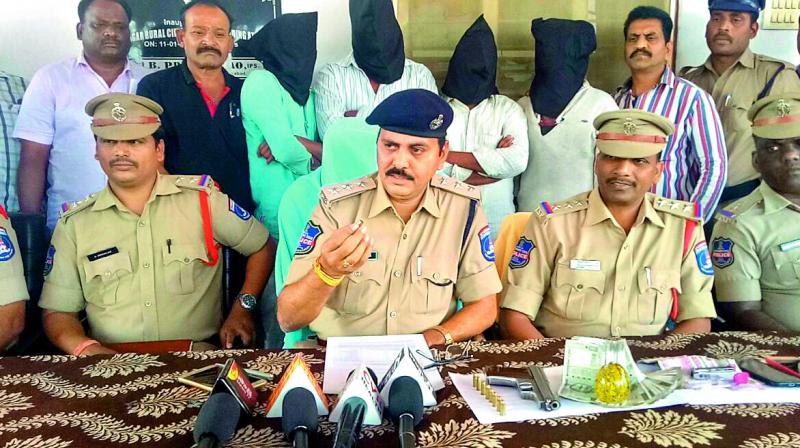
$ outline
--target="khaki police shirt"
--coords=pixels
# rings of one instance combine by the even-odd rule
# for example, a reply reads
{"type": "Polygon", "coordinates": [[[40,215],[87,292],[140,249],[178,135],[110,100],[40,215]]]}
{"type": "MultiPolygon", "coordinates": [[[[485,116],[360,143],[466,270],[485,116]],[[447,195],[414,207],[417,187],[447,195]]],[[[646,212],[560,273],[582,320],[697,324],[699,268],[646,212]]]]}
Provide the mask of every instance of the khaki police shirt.
{"type": "Polygon", "coordinates": [[[377,176],[373,175],[348,183],[323,188],[320,203],[314,212],[302,236],[286,282],[290,284],[299,280],[311,270],[324,242],[336,229],[363,220],[375,243],[370,257],[360,269],[350,274],[334,289],[319,316],[309,326],[322,340],[334,336],[405,334],[419,333],[449,319],[456,312],[456,297],[467,303],[498,293],[501,287],[494,263],[494,253],[486,217],[479,205],[475,209],[474,218],[463,246],[462,242],[470,208],[470,201],[479,201],[479,189],[445,177],[434,176],[420,206],[406,223],[398,216],[377,176]]]}
{"type": "Polygon", "coordinates": [[[678,321],[696,318],[712,318],[716,316],[711,295],[713,271],[700,223],[695,228],[687,254],[682,255],[686,219],[694,219],[694,204],[658,197],[648,193],[634,225],[627,235],[615,220],[596,189],[552,206],[552,213],[547,214],[543,205],[532,215],[509,263],[509,282],[501,302],[501,307],[525,313],[547,337],[592,336],[597,337],[655,335],[663,331],[671,309],[673,287],[680,293],[678,321]]]}
{"type": "Polygon", "coordinates": [[[269,237],[266,229],[225,195],[214,188],[208,176],[159,176],[151,197],[140,217],[131,212],[118,200],[109,187],[74,205],[62,215],[55,230],[45,269],[46,276],[40,304],[42,308],[63,312],[86,311],[92,337],[110,343],[182,339],[203,340],[215,335],[222,323],[221,260],[214,267],[204,264],[209,258],[204,236],[200,205],[200,191],[207,191],[214,240],[244,255],[250,255],[263,247],[269,237]]]}
{"type": "Polygon", "coordinates": [[[24,276],[23,265],[21,260],[20,249],[14,229],[13,229],[4,209],[0,205],[0,306],[6,305],[23,300],[28,300],[29,296],[24,276]]]}
{"type": "Polygon", "coordinates": [[[800,208],[786,199],[763,182],[757,190],[719,212],[711,241],[711,256],[715,269],[715,281],[717,301],[724,302],[762,301],[762,311],[794,331],[800,331],[800,208]]]}
{"type": "Polygon", "coordinates": [[[714,99],[723,127],[728,153],[728,186],[733,186],[761,177],[752,166],[751,159],[755,146],[751,130],[751,124],[747,117],[748,111],[768,82],[782,65],[786,67],[776,78],[769,94],[800,91],[800,81],[791,64],[759,54],[754,54],[748,48],[736,63],[720,76],[714,71],[710,58],[700,67],[682,69],[682,76],[708,92],[714,99]]]}

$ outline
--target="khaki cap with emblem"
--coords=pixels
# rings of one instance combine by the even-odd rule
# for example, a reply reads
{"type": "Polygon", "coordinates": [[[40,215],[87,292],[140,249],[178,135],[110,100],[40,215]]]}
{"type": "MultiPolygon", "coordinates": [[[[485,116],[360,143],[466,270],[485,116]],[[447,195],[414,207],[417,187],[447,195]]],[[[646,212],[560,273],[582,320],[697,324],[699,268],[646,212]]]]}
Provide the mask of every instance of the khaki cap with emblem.
{"type": "Polygon", "coordinates": [[[634,158],[647,157],[659,153],[666,147],[667,138],[675,131],[672,123],[662,116],[653,113],[632,109],[624,109],[600,114],[594,121],[594,127],[598,131],[596,144],[599,151],[610,156],[622,158],[634,158]]]}
{"type": "Polygon", "coordinates": [[[752,123],[752,134],[758,137],[770,139],[783,139],[800,137],[800,92],[786,92],[765,97],[752,105],[748,112],[748,118],[752,123]]]}
{"type": "Polygon", "coordinates": [[[136,95],[120,93],[110,93],[98,96],[89,101],[85,108],[85,112],[92,117],[91,129],[96,136],[109,140],[133,140],[153,134],[161,125],[160,115],[164,109],[157,103],[147,98],[136,95]]]}

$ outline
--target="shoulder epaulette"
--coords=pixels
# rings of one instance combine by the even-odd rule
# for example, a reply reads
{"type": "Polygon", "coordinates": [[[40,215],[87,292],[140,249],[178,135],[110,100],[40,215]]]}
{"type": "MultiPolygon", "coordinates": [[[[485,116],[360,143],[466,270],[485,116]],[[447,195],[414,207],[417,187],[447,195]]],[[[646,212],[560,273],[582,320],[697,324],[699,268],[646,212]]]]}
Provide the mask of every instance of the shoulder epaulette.
{"type": "Polygon", "coordinates": [[[732,223],[742,214],[747,212],[764,200],[760,194],[751,194],[730,204],[716,213],[716,219],[721,222],[732,223]]]}
{"type": "Polygon", "coordinates": [[[325,204],[327,204],[347,198],[375,188],[378,186],[371,177],[367,176],[350,182],[343,183],[327,186],[322,188],[320,194],[320,200],[325,204]]]}
{"type": "Polygon", "coordinates": [[[431,186],[462,196],[475,200],[480,200],[480,188],[461,182],[449,177],[436,175],[431,181],[431,186]]]}
{"type": "Polygon", "coordinates": [[[761,54],[754,54],[755,58],[760,62],[766,62],[773,63],[777,65],[783,65],[787,68],[793,69],[794,65],[786,61],[761,54]]]}
{"type": "Polygon", "coordinates": [[[96,193],[93,193],[81,200],[73,202],[66,202],[61,205],[60,219],[64,219],[69,217],[87,208],[95,203],[97,195],[96,193]]]}
{"type": "Polygon", "coordinates": [[[678,76],[683,78],[684,77],[690,73],[697,69],[701,69],[705,66],[702,65],[700,66],[686,66],[680,69],[678,73],[678,76]]]}
{"type": "Polygon", "coordinates": [[[655,197],[653,201],[653,206],[656,210],[668,213],[687,219],[701,222],[703,217],[702,208],[699,203],[690,202],[660,197],[655,197]]]}
{"type": "Polygon", "coordinates": [[[177,176],[169,176],[174,179],[175,185],[181,188],[203,191],[207,191],[211,189],[219,189],[215,181],[208,175],[179,175],[177,176]]]}
{"type": "Polygon", "coordinates": [[[588,194],[584,194],[555,204],[545,201],[541,202],[539,207],[535,211],[535,213],[539,219],[545,219],[555,215],[566,214],[586,209],[589,205],[588,198],[588,194]]]}

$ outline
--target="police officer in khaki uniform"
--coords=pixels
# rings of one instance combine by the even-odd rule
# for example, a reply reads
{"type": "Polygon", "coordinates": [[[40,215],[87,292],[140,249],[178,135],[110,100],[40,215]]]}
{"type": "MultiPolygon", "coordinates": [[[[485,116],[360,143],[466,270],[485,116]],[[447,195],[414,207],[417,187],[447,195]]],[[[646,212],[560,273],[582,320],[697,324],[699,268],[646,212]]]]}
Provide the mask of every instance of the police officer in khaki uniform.
{"type": "Polygon", "coordinates": [[[715,269],[716,296],[722,313],[735,329],[800,331],[800,92],[770,95],[753,105],[748,115],[751,120],[756,149],[752,159],[754,167],[762,176],[763,181],[755,192],[719,211],[711,242],[711,256],[715,269]]]}
{"type": "Polygon", "coordinates": [[[17,337],[23,330],[25,322],[25,302],[29,297],[24,276],[23,266],[19,252],[19,247],[15,233],[5,209],[0,204],[0,354],[4,351],[17,337]]]}
{"type": "Polygon", "coordinates": [[[800,80],[789,63],[751,52],[749,48],[750,40],[756,37],[759,27],[757,22],[760,10],[764,8],[764,0],[709,0],[710,19],[706,28],[706,40],[711,53],[703,66],[683,68],[681,76],[709,92],[715,101],[722,122],[728,153],[728,175],[727,184],[720,201],[720,205],[744,197],[759,185],[758,174],[751,164],[751,155],[755,148],[747,115],[747,111],[753,103],[767,95],[800,90],[800,80]]]}
{"type": "Polygon", "coordinates": [[[164,145],[160,123],[161,106],[145,97],[123,94],[106,94],[93,99],[86,106],[86,113],[93,117],[92,128],[97,140],[95,156],[109,179],[106,188],[82,201],[65,207],[54,233],[45,268],[46,280],[39,305],[45,309],[44,320],[45,331],[53,343],[66,352],[81,355],[112,352],[102,343],[111,343],[184,339],[203,341],[218,336],[222,346],[231,347],[236,336],[247,346],[252,340],[253,322],[249,312],[263,288],[272,265],[266,247],[268,236],[266,229],[233,201],[216,189],[208,176],[172,176],[159,174],[158,170],[164,158],[164,145]],[[244,286],[227,319],[222,323],[220,243],[249,257],[244,286]],[[77,315],[85,309],[92,339],[86,336],[77,315]]]}
{"type": "Polygon", "coordinates": [[[278,321],[285,332],[308,326],[320,337],[422,333],[429,345],[464,340],[479,334],[492,324],[496,316],[496,294],[502,288],[494,265],[494,251],[486,218],[479,205],[480,189],[435,174],[446,159],[448,151],[445,135],[454,115],[450,106],[435,94],[417,88],[392,94],[371,113],[366,122],[381,126],[377,148],[378,173],[351,182],[323,188],[319,203],[302,235],[283,290],[278,299],[278,321]],[[457,298],[464,303],[463,309],[456,311],[457,298]]]}
{"type": "Polygon", "coordinates": [[[629,109],[601,114],[593,123],[598,132],[595,168],[598,184],[594,190],[557,204],[543,202],[530,219],[509,262],[508,284],[501,301],[501,329],[508,338],[523,339],[547,337],[592,336],[598,337],[654,335],[662,333],[670,320],[676,323],[678,332],[707,332],[710,328],[709,318],[716,317],[711,296],[713,270],[701,228],[698,207],[691,203],[657,197],[648,192],[663,173],[659,155],[674,127],[666,118],[647,112],[629,109]],[[677,298],[677,313],[671,314],[673,296],[677,298]]]}

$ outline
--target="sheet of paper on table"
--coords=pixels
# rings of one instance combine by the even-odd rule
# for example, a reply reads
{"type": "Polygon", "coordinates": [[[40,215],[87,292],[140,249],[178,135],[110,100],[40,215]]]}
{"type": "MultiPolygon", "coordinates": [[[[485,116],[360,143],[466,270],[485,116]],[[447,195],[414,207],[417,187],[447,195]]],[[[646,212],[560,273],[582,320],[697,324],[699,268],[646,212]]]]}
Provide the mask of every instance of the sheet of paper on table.
{"type": "MultiPolygon", "coordinates": [[[[379,381],[389,369],[392,363],[403,347],[408,346],[421,366],[429,365],[431,361],[417,354],[417,349],[432,359],[432,354],[421,334],[407,335],[348,337],[332,337],[327,339],[324,373],[323,390],[325,394],[339,394],[346,383],[347,377],[351,371],[363,363],[374,371],[379,381]]],[[[425,370],[426,376],[436,391],[444,388],[443,380],[437,367],[425,370]]]]}
{"type": "MultiPolygon", "coordinates": [[[[523,400],[515,388],[493,386],[494,391],[506,402],[506,414],[502,417],[487,399],[472,387],[472,375],[450,373],[453,383],[481,424],[488,424],[508,422],[519,422],[527,420],[555,418],[663,407],[686,404],[701,405],[710,405],[752,403],[800,403],[800,388],[781,388],[761,386],[749,386],[735,390],[719,386],[710,386],[706,389],[697,390],[679,389],[663,399],[649,405],[621,408],[612,408],[586,403],[582,403],[561,398],[561,408],[548,412],[539,409],[533,401],[523,400]]],[[[563,373],[563,366],[544,368],[551,386],[561,384],[563,373]]]]}

